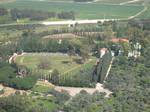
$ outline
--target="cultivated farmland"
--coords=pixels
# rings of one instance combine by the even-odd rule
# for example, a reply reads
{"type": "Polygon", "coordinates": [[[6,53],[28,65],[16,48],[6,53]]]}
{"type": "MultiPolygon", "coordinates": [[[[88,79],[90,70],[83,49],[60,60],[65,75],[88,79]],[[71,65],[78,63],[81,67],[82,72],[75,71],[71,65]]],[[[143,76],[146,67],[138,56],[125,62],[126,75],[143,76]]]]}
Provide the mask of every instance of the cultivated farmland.
{"type": "Polygon", "coordinates": [[[107,19],[111,18],[115,19],[122,18],[127,18],[136,14],[141,11],[144,7],[139,5],[140,6],[135,6],[129,5],[131,6],[122,5],[104,4],[106,5],[99,3],[80,3],[62,2],[56,2],[42,1],[44,2],[36,1],[20,1],[18,0],[18,1],[11,3],[9,3],[1,5],[0,6],[6,7],[12,9],[12,8],[27,9],[31,9],[47,11],[54,11],[58,12],[65,11],[74,11],[75,13],[76,19],[102,19],[107,18],[107,19]]]}
{"type": "Polygon", "coordinates": [[[144,19],[142,18],[146,19],[149,19],[150,17],[150,5],[149,5],[147,10],[142,14],[138,17],[144,19]]]}

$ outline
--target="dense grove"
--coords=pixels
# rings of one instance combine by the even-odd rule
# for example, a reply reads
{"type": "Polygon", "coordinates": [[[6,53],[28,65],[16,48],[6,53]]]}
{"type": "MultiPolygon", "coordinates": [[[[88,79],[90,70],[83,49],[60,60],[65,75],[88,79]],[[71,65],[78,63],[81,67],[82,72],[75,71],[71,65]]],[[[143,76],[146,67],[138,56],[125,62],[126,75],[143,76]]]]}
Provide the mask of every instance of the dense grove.
{"type": "Polygon", "coordinates": [[[0,8],[0,16],[3,16],[8,14],[8,13],[7,9],[3,8],[0,8]]]}
{"type": "Polygon", "coordinates": [[[26,52],[60,52],[67,53],[68,49],[68,48],[72,49],[72,45],[66,40],[62,41],[62,44],[59,44],[57,40],[50,40],[46,42],[42,41],[40,41],[42,40],[34,37],[23,37],[18,44],[18,49],[20,49],[26,52]]]}
{"type": "Polygon", "coordinates": [[[9,65],[9,64],[4,62],[0,62],[0,83],[4,84],[3,85],[12,87],[18,89],[22,89],[26,90],[27,89],[31,89],[36,82],[37,81],[37,77],[35,75],[31,75],[31,73],[29,76],[22,78],[17,77],[18,72],[17,71],[17,67],[14,65],[9,65]]]}
{"type": "Polygon", "coordinates": [[[46,112],[47,110],[47,108],[43,109],[45,108],[41,105],[37,105],[35,102],[33,107],[33,103],[31,99],[31,98],[25,95],[20,95],[16,92],[17,93],[13,96],[11,96],[4,98],[0,98],[0,105],[1,103],[0,107],[0,111],[3,112],[46,112]]]}
{"type": "Polygon", "coordinates": [[[45,12],[33,10],[25,9],[19,10],[21,9],[13,9],[10,11],[11,17],[14,21],[15,20],[25,18],[29,18],[31,20],[44,20],[50,18],[57,18],[57,17],[61,19],[72,19],[76,18],[74,16],[74,12],[62,12],[58,13],[54,12],[45,12]]]}

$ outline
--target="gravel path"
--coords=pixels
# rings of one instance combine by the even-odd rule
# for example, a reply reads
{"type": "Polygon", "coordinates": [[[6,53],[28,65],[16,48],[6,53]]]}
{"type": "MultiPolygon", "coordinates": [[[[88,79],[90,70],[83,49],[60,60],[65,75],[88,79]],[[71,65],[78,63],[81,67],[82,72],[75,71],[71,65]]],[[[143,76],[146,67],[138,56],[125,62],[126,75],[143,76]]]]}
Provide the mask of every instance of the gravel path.
{"type": "Polygon", "coordinates": [[[84,90],[90,94],[92,94],[97,91],[102,93],[106,93],[105,97],[109,97],[112,93],[111,91],[103,87],[103,84],[97,83],[95,88],[87,88],[75,87],[71,87],[57,86],[53,85],[47,81],[38,81],[38,84],[41,85],[45,86],[54,87],[55,90],[60,92],[65,91],[67,91],[71,96],[75,96],[76,94],[80,93],[81,90],[84,90]]]}
{"type": "Polygon", "coordinates": [[[112,92],[105,88],[104,88],[102,84],[98,83],[96,84],[96,88],[87,88],[73,87],[67,87],[57,86],[54,88],[55,90],[60,92],[63,91],[67,91],[71,96],[75,96],[77,94],[81,92],[79,91],[85,90],[87,93],[92,94],[97,91],[103,93],[107,94],[105,96],[105,97],[109,97],[112,93],[112,92]]]}
{"type": "Polygon", "coordinates": [[[1,94],[0,97],[6,97],[10,95],[15,94],[16,91],[19,91],[21,93],[19,94],[27,93],[28,95],[28,92],[23,90],[17,90],[13,88],[4,86],[1,84],[0,85],[0,89],[3,90],[4,90],[4,94],[1,94]]]}
{"type": "Polygon", "coordinates": [[[108,69],[106,75],[104,79],[104,82],[106,80],[110,72],[112,66],[113,60],[114,62],[115,56],[114,58],[113,56],[108,69]]]}

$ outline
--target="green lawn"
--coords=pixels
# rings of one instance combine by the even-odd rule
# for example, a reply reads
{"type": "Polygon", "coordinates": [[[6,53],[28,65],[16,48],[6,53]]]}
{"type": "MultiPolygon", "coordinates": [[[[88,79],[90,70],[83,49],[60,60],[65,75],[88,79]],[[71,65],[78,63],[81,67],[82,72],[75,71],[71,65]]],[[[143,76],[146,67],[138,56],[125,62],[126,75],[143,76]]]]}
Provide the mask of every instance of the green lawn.
{"type": "MultiPolygon", "coordinates": [[[[62,72],[64,72],[69,69],[77,65],[77,64],[73,62],[72,64],[71,62],[71,58],[68,56],[48,56],[48,60],[49,59],[48,61],[51,63],[51,69],[49,70],[53,69],[57,69],[62,72]],[[64,63],[62,63],[65,61],[68,62],[66,61],[70,62],[66,64],[64,63]]],[[[35,69],[39,63],[40,62],[40,58],[44,58],[46,56],[42,56],[37,54],[38,55],[32,55],[34,56],[30,55],[27,55],[18,57],[16,60],[17,63],[23,65],[27,66],[29,68],[35,69]]]]}
{"type": "MultiPolygon", "coordinates": [[[[20,65],[23,65],[31,69],[35,69],[39,67],[36,66],[39,64],[40,60],[40,58],[46,58],[48,57],[49,60],[48,60],[51,64],[51,68],[48,70],[44,70],[46,73],[50,71],[51,70],[57,69],[61,74],[66,74],[73,71],[79,70],[79,68],[84,67],[86,64],[78,64],[74,61],[73,60],[77,58],[80,58],[78,57],[72,56],[74,57],[59,55],[51,56],[43,56],[39,54],[35,54],[33,55],[28,55],[20,56],[16,58],[16,63],[20,65]]],[[[95,62],[95,58],[92,57],[93,61],[94,62],[95,62]]],[[[87,64],[90,63],[92,62],[87,61],[87,64]]]]}
{"type": "Polygon", "coordinates": [[[74,11],[77,19],[101,19],[105,17],[106,18],[128,18],[130,16],[134,15],[143,9],[143,6],[129,6],[111,5],[107,5],[96,3],[89,3],[91,4],[83,3],[73,3],[61,2],[63,3],[57,2],[49,2],[45,1],[41,2],[37,1],[22,1],[18,0],[18,1],[11,3],[4,4],[2,5],[1,3],[0,7],[3,6],[3,7],[12,8],[29,9],[41,10],[46,11],[54,11],[58,12],[63,11],[74,11]]]}

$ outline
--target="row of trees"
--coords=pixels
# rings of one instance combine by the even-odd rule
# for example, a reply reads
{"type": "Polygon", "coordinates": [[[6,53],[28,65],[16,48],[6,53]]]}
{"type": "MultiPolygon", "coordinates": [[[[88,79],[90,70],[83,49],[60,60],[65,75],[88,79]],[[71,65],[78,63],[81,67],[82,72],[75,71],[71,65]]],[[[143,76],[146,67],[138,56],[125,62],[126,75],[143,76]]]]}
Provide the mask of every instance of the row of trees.
{"type": "Polygon", "coordinates": [[[69,50],[70,48],[70,50],[73,49],[73,45],[71,45],[71,43],[69,41],[65,40],[64,39],[61,43],[61,45],[58,40],[54,40],[52,39],[47,41],[46,39],[46,41],[41,39],[37,37],[25,37],[21,38],[18,44],[18,50],[22,50],[26,52],[58,52],[67,53],[69,50]]]}
{"type": "Polygon", "coordinates": [[[58,13],[54,12],[46,12],[28,9],[21,9],[23,10],[19,9],[12,9],[10,12],[12,19],[15,20],[24,18],[28,18],[32,20],[44,20],[49,18],[53,18],[68,19],[75,19],[75,15],[74,12],[70,11],[71,12],[62,12],[58,13]]]}
{"type": "Polygon", "coordinates": [[[93,65],[88,66],[90,67],[84,68],[84,67],[80,70],[76,72],[71,73],[71,72],[65,74],[61,73],[56,69],[53,70],[52,73],[47,74],[43,74],[43,72],[41,72],[41,73],[35,70],[34,73],[35,71],[37,76],[38,74],[39,78],[40,79],[47,80],[52,83],[56,85],[63,86],[78,87],[95,87],[95,82],[92,81],[92,75],[91,77],[93,66],[93,65]]]}
{"type": "Polygon", "coordinates": [[[8,14],[8,13],[7,9],[3,8],[0,8],[0,16],[3,16],[8,14]]]}
{"type": "Polygon", "coordinates": [[[77,41],[72,41],[65,39],[61,40],[61,44],[59,41],[60,40],[52,39],[48,39],[50,40],[44,39],[38,36],[41,36],[42,34],[40,35],[36,34],[32,34],[28,33],[24,32],[26,33],[23,33],[21,38],[18,41],[17,47],[17,51],[24,50],[22,51],[29,52],[57,52],[68,53],[69,55],[73,55],[77,54],[81,56],[84,60],[84,61],[88,58],[88,54],[90,50],[91,49],[89,45],[85,45],[90,43],[88,42],[90,41],[85,40],[87,39],[82,39],[85,41],[75,42],[77,41]]]}
{"type": "Polygon", "coordinates": [[[96,73],[97,79],[97,81],[101,83],[103,83],[104,79],[105,81],[106,74],[108,70],[112,57],[110,52],[106,51],[108,52],[100,59],[99,60],[99,65],[97,65],[97,73],[96,71],[97,75],[96,73]]]}

